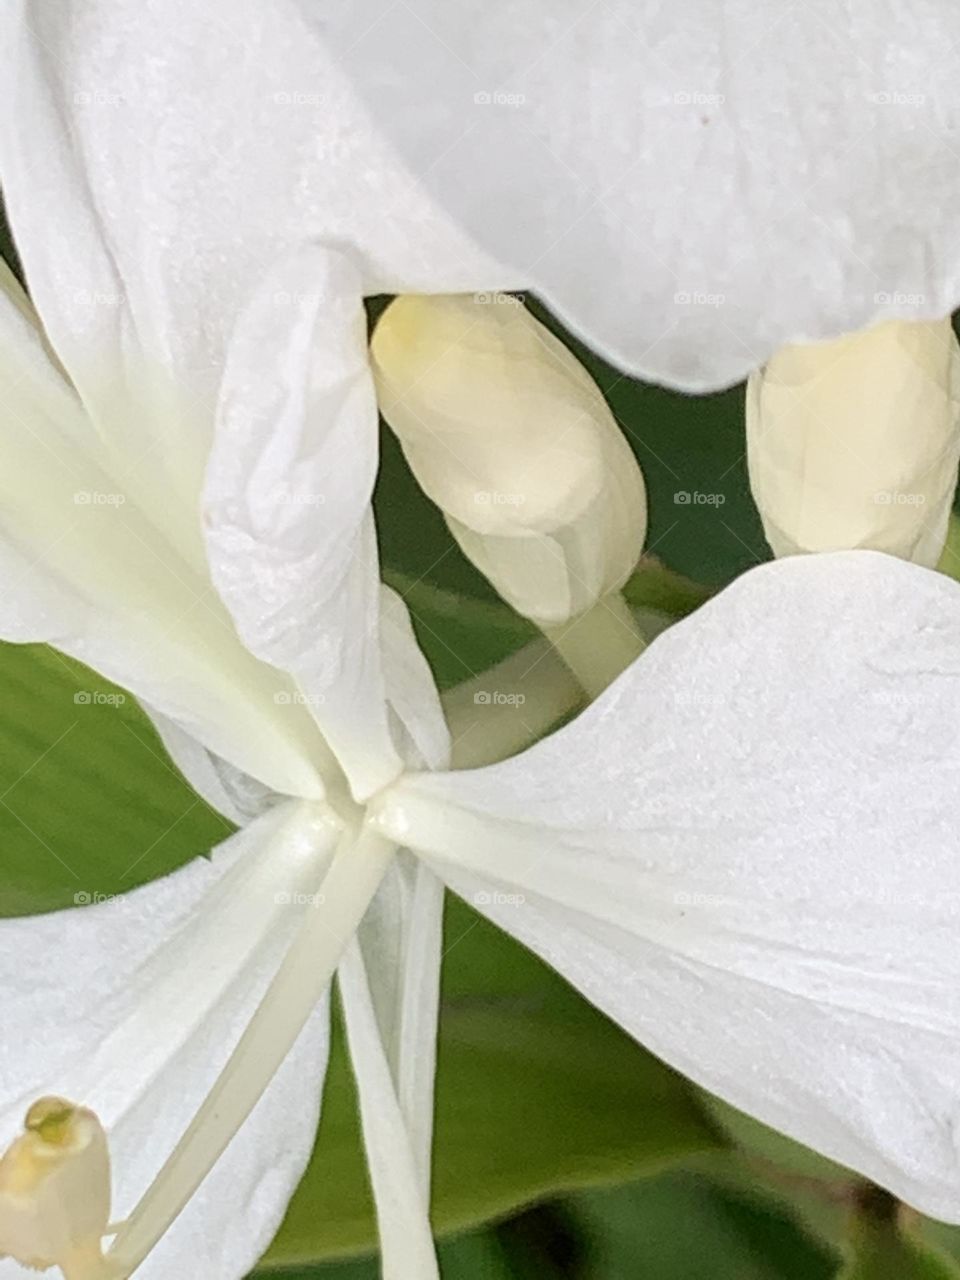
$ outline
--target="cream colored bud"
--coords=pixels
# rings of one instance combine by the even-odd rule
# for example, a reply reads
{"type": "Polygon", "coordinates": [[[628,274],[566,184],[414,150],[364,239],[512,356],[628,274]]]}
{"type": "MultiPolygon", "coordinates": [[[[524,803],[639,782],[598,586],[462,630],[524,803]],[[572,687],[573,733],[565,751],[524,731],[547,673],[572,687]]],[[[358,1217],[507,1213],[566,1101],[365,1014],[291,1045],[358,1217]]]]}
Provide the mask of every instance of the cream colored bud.
{"type": "Polygon", "coordinates": [[[858,548],[872,548],[933,568],[944,546],[960,456],[960,351],[949,321],[927,323],[895,321],[830,342],[785,348],[750,379],[747,391],[747,448],[751,486],[769,544],[776,555],[858,548]]]}
{"type": "Polygon", "coordinates": [[[638,562],[646,532],[646,495],[641,471],[600,390],[572,354],[517,300],[501,294],[399,297],[387,308],[374,333],[371,350],[381,408],[422,488],[438,504],[463,551],[517,610],[542,625],[558,625],[586,611],[603,596],[622,587],[638,562]]]}
{"type": "Polygon", "coordinates": [[[46,1097],[33,1104],[26,1116],[24,1130],[0,1159],[0,1256],[9,1256],[26,1266],[41,1269],[59,1266],[66,1280],[85,1280],[98,1274],[102,1261],[101,1240],[106,1231],[110,1209],[110,1168],[106,1135],[95,1114],[60,1098],[46,1097]]]}

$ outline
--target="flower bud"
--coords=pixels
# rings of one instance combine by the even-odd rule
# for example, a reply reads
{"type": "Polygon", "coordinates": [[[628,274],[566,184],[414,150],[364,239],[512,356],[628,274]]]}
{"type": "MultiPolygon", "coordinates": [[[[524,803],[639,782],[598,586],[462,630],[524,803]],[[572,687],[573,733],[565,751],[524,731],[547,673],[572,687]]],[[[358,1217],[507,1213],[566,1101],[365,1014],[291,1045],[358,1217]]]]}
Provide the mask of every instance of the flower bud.
{"type": "Polygon", "coordinates": [[[960,456],[960,351],[949,321],[927,323],[895,321],[830,342],[784,348],[748,382],[746,415],[748,460],[751,486],[769,544],[776,555],[858,548],[878,550],[934,568],[944,546],[960,456]]]}
{"type": "Polygon", "coordinates": [[[26,1116],[23,1132],[0,1159],[0,1257],[9,1256],[26,1266],[41,1269],[59,1266],[67,1280],[79,1280],[98,1274],[102,1261],[101,1240],[107,1229],[110,1207],[110,1169],[106,1135],[95,1114],[60,1098],[46,1097],[33,1104],[26,1116]]]}
{"type": "Polygon", "coordinates": [[[561,625],[625,583],[640,556],[646,531],[646,497],[641,471],[597,385],[569,351],[513,297],[495,295],[406,296],[392,302],[375,329],[371,351],[381,409],[423,490],[438,504],[462,550],[513,607],[542,626],[561,625]]]}

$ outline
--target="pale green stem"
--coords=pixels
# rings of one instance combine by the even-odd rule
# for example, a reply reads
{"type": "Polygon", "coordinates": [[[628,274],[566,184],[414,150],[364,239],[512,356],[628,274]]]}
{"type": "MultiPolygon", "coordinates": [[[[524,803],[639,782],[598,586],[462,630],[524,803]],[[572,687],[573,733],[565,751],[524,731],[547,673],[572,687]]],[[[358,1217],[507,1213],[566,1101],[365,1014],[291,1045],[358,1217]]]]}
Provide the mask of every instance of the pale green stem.
{"type": "Polygon", "coordinates": [[[583,695],[579,683],[545,638],[535,640],[489,669],[463,682],[443,695],[443,704],[452,740],[452,766],[457,769],[472,768],[506,759],[539,739],[561,719],[583,702],[583,695]]]}
{"type": "Polygon", "coordinates": [[[129,1218],[122,1225],[107,1255],[105,1274],[113,1280],[126,1280],[136,1269],[186,1205],[253,1108],[283,1062],[326,989],[343,952],[359,924],[392,859],[396,845],[366,827],[359,836],[354,832],[343,838],[314,903],[310,905],[287,954],[223,1070],[186,1132],[129,1218]]]}
{"type": "Polygon", "coordinates": [[[544,626],[543,631],[577,679],[588,697],[594,699],[639,656],[646,645],[632,612],[621,594],[615,591],[602,598],[590,609],[560,626],[544,626]]]}

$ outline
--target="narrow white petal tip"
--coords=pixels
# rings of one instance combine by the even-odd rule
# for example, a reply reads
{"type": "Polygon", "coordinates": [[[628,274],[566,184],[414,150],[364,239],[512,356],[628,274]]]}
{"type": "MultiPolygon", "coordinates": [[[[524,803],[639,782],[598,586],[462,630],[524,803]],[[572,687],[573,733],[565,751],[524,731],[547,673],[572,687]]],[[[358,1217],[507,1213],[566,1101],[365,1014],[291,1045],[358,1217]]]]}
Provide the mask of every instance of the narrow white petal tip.
{"type": "Polygon", "coordinates": [[[110,1208],[110,1166],[107,1139],[101,1123],[94,1112],[58,1097],[43,1097],[33,1104],[25,1116],[24,1131],[0,1158],[0,1256],[6,1254],[26,1266],[43,1270],[57,1265],[67,1280],[94,1280],[104,1274],[101,1241],[107,1230],[110,1208]]]}

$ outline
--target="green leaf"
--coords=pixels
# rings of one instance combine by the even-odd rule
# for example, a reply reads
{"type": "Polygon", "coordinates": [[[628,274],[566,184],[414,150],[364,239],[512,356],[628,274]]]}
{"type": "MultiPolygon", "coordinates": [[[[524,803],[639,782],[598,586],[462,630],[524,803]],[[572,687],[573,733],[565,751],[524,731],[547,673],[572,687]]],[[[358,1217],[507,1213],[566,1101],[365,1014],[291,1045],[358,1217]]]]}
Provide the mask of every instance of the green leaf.
{"type": "Polygon", "coordinates": [[[937,566],[938,570],[955,579],[960,579],[960,519],[954,510],[949,518],[946,538],[944,548],[937,566]]]}
{"type": "Polygon", "coordinates": [[[851,1171],[766,1125],[713,1095],[704,1091],[701,1095],[702,1104],[715,1121],[738,1147],[787,1173],[827,1184],[849,1184],[857,1178],[851,1171]]]}
{"type": "Polygon", "coordinates": [[[960,1264],[960,1226],[955,1225],[920,1216],[911,1223],[911,1236],[931,1248],[936,1252],[948,1256],[956,1264],[960,1264]]]}
{"type": "Polygon", "coordinates": [[[418,641],[429,662],[440,689],[444,691],[492,666],[540,635],[533,624],[522,618],[502,602],[460,595],[394,570],[385,572],[384,578],[404,599],[410,611],[418,641]]]}
{"type": "MultiPolygon", "coordinates": [[[[442,1273],[454,1280],[512,1280],[518,1274],[511,1265],[508,1254],[492,1230],[472,1232],[440,1244],[438,1254],[442,1273]]],[[[380,1280],[380,1269],[376,1257],[366,1257],[339,1262],[257,1271],[250,1280],[268,1276],[270,1280],[380,1280]]]]}
{"type": "Polygon", "coordinates": [[[899,1206],[887,1193],[870,1188],[864,1199],[854,1224],[850,1258],[837,1273],[837,1280],[960,1280],[960,1267],[945,1255],[904,1231],[899,1206]]]}
{"type": "Polygon", "coordinates": [[[677,1172],[630,1186],[579,1195],[568,1200],[564,1206],[579,1225],[589,1253],[582,1274],[590,1280],[721,1280],[827,1280],[834,1275],[836,1256],[805,1232],[800,1222],[781,1204],[756,1196],[746,1196],[689,1173],[677,1172]]]}
{"type": "MultiPolygon", "coordinates": [[[[704,1116],[688,1085],[582,1000],[560,977],[458,900],[450,900],[446,924],[446,950],[438,1073],[433,1220],[438,1234],[457,1232],[559,1190],[622,1181],[719,1145],[717,1133],[704,1116]]],[[[319,1138],[312,1162],[265,1263],[273,1267],[369,1250],[376,1241],[357,1124],[352,1082],[338,1035],[327,1083],[319,1138]]]]}
{"type": "Polygon", "coordinates": [[[82,665],[45,646],[0,644],[0,848],[2,852],[0,915],[29,914],[96,900],[98,896],[124,893],[203,854],[230,834],[232,826],[203,802],[170,763],[150,723],[133,698],[82,665]]]}
{"type": "Polygon", "coordinates": [[[708,599],[712,593],[710,589],[667,568],[655,556],[645,556],[625,586],[623,592],[625,598],[634,609],[652,610],[665,614],[674,619],[678,619],[691,613],[708,599]]]}

